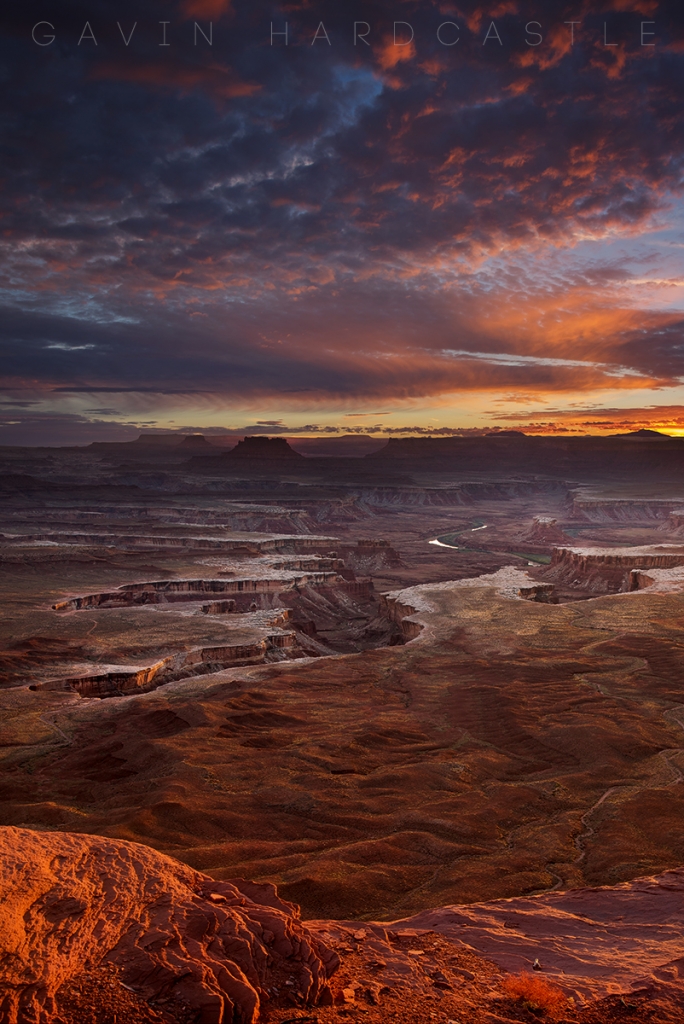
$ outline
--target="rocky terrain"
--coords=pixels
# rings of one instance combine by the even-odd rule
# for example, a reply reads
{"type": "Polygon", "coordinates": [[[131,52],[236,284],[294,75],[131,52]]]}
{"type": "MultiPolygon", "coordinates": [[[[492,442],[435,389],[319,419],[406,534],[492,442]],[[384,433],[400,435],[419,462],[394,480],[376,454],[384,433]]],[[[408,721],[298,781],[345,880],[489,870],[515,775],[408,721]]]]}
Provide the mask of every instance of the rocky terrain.
{"type": "MultiPolygon", "coordinates": [[[[684,496],[671,467],[682,448],[663,441],[660,456],[637,455],[660,469],[647,485],[616,473],[603,481],[594,466],[582,476],[570,443],[572,476],[525,471],[547,457],[524,440],[499,437],[479,446],[403,453],[377,451],[358,458],[283,454],[282,444],[250,458],[199,441],[0,451],[0,825],[50,836],[67,832],[115,844],[139,842],[222,884],[238,877],[277,885],[282,899],[301,905],[304,920],[321,919],[356,995],[314,1013],[321,1024],[345,1015],[398,1021],[399,1004],[377,1002],[370,962],[353,934],[366,928],[384,947],[373,955],[386,963],[410,936],[412,916],[454,905],[462,908],[503,899],[528,901],[529,940],[508,944],[512,959],[498,961],[480,916],[481,944],[457,953],[462,969],[476,976],[466,1016],[444,1003],[429,971],[419,984],[417,952],[401,1002],[419,1020],[429,992],[438,1020],[538,1019],[502,991],[495,976],[527,966],[535,941],[565,920],[560,901],[569,888],[618,885],[679,868],[682,856],[684,550],[679,516],[684,496]],[[521,470],[486,470],[486,461],[519,446],[521,470]],[[401,921],[407,937],[394,947],[382,922],[401,921]],[[506,1002],[506,1018],[490,1001],[495,989],[506,1002]],[[465,954],[479,958],[478,974],[465,964],[465,954]],[[479,469],[467,468],[479,450],[479,469]]],[[[668,1020],[679,983],[677,966],[653,974],[676,955],[657,938],[655,960],[634,955],[628,975],[650,977],[631,1019],[668,1020]]],[[[577,981],[574,1020],[619,1020],[627,975],[612,986],[577,981]]],[[[435,970],[447,977],[453,939],[449,915],[429,920],[435,970]]],[[[60,1010],[66,1023],[87,1020],[88,983],[82,978],[60,1010]]],[[[543,969],[573,971],[562,942],[539,958],[543,969]]],[[[97,986],[120,995],[118,965],[103,966],[97,986]]],[[[268,1010],[275,1022],[310,1014],[291,1002],[268,1010]]],[[[596,962],[602,964],[601,923],[594,926],[596,962]]],[[[636,932],[632,951],[643,949],[651,932],[636,932]]],[[[651,441],[618,441],[639,454],[651,441]]],[[[513,928],[491,911],[492,931],[513,928]]],[[[598,448],[597,465],[606,467],[610,445],[598,448]]]]}
{"type": "Polygon", "coordinates": [[[0,980],[0,1012],[7,1023],[55,1020],[62,1015],[60,1003],[64,989],[105,965],[114,968],[121,987],[174,1020],[178,1015],[207,1022],[236,1021],[251,1024],[260,1018],[260,1008],[275,986],[289,984],[303,1002],[332,1001],[328,978],[339,964],[336,954],[301,925],[296,908],[279,899],[273,886],[245,882],[219,883],[140,845],[63,833],[39,833],[5,828],[0,832],[0,928],[3,970],[0,980]],[[162,1012],[171,1002],[172,1014],[162,1012]]]}
{"type": "Polygon", "coordinates": [[[684,921],[684,871],[675,871],[617,886],[442,908],[387,924],[319,920],[303,924],[297,907],[281,899],[273,886],[236,879],[220,882],[138,844],[70,833],[1,828],[0,833],[0,1012],[5,1023],[68,1021],[129,1022],[232,1022],[337,1021],[343,1018],[372,1021],[465,1020],[477,1024],[545,1019],[573,1022],[605,1022],[627,1016],[633,1021],[676,1022],[683,1011],[681,932],[684,921]]]}

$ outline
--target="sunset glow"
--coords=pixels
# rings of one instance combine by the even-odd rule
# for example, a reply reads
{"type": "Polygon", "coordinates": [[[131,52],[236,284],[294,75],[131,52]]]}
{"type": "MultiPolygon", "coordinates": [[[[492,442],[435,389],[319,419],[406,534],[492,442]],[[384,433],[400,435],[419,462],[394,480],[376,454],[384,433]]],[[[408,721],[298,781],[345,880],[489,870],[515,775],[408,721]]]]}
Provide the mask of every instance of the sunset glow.
{"type": "Polygon", "coordinates": [[[132,437],[141,429],[242,433],[266,427],[287,434],[404,433],[517,428],[533,432],[602,433],[644,427],[684,434],[684,298],[681,101],[684,30],[667,4],[612,1],[603,5],[559,4],[552,19],[542,3],[507,2],[492,9],[419,3],[364,7],[368,39],[353,39],[353,21],[330,2],[291,4],[268,12],[243,3],[186,2],[168,5],[164,30],[153,6],[129,2],[88,22],[70,5],[5,18],[3,41],[15,88],[5,91],[9,159],[4,176],[0,276],[4,349],[0,435],[5,443],[73,443],[132,437]]]}

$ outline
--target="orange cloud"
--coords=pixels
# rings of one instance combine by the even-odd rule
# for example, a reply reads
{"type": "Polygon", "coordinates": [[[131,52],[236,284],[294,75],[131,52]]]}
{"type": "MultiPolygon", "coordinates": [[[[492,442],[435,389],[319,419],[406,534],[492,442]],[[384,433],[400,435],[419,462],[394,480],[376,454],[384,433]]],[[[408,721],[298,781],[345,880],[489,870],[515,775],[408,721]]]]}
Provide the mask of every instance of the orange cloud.
{"type": "MultiPolygon", "coordinates": [[[[535,66],[541,70],[545,70],[558,64],[572,50],[572,37],[569,25],[554,25],[544,32],[542,45],[537,46],[531,46],[524,52],[514,56],[514,62],[521,67],[528,67],[535,66]]],[[[535,25],[534,29],[539,31],[539,26],[535,25]]]]}
{"type": "Polygon", "coordinates": [[[231,8],[231,0],[185,0],[181,7],[181,11],[188,19],[192,18],[217,19],[228,13],[231,8]]]}
{"type": "Polygon", "coordinates": [[[216,64],[192,66],[170,59],[150,64],[125,60],[100,62],[94,65],[90,73],[92,79],[112,79],[176,91],[182,94],[198,90],[206,92],[214,98],[226,99],[253,95],[262,88],[259,84],[242,81],[238,78],[230,67],[216,64]]]}
{"type": "Polygon", "coordinates": [[[398,44],[395,44],[393,36],[385,36],[382,44],[377,53],[377,61],[383,71],[388,71],[395,67],[398,63],[411,60],[416,57],[416,49],[414,40],[408,43],[401,43],[399,36],[398,39],[398,44]]]}

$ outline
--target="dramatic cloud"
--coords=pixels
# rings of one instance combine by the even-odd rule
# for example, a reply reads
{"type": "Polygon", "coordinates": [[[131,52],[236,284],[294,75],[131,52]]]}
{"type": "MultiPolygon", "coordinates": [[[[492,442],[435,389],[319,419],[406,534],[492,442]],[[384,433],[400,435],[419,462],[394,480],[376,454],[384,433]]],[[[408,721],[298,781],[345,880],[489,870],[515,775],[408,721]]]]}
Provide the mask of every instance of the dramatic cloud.
{"type": "Polygon", "coordinates": [[[179,421],[209,425],[282,420],[291,413],[338,430],[349,410],[390,408],[358,429],[444,431],[514,416],[515,395],[524,393],[551,408],[561,394],[590,404],[615,401],[615,392],[662,393],[677,403],[684,376],[682,225],[684,26],[676,3],[579,3],[505,2],[497,5],[371,2],[352,15],[331,0],[255,5],[239,0],[185,0],[159,7],[149,1],[40,3],[5,13],[1,33],[3,143],[0,250],[2,381],[15,437],[56,415],[77,430],[132,430],[145,421],[175,428],[179,421]]]}

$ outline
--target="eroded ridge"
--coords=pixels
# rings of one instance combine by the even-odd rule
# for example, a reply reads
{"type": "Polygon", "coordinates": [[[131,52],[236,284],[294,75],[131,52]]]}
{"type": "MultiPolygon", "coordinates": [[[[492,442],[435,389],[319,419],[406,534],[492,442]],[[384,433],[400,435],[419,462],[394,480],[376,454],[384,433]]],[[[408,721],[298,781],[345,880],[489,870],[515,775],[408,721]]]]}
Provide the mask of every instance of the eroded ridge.
{"type": "Polygon", "coordinates": [[[634,571],[672,569],[684,566],[684,545],[662,543],[658,544],[625,547],[573,546],[554,547],[549,567],[538,572],[541,577],[562,587],[570,588],[569,597],[574,590],[577,594],[619,593],[636,589],[634,571]]]}
{"type": "Polygon", "coordinates": [[[80,655],[58,675],[31,681],[30,689],[72,690],[86,697],[110,697],[146,692],[171,681],[242,666],[348,652],[404,641],[405,637],[377,599],[371,579],[354,571],[398,560],[396,552],[383,540],[365,540],[339,545],[346,558],[324,545],[325,554],[317,554],[306,538],[305,554],[297,554],[300,538],[284,537],[250,541],[251,547],[234,554],[232,560],[208,559],[219,575],[139,581],[121,584],[116,589],[69,597],[53,603],[51,609],[66,617],[67,629],[77,630],[76,621],[86,613],[96,613],[89,633],[114,628],[123,637],[130,633],[136,619],[124,622],[107,618],[121,612],[142,616],[131,651],[136,657],[126,659],[121,643],[114,657],[87,657],[93,646],[79,649],[80,655]],[[164,622],[182,624],[183,643],[173,640],[160,650],[160,630],[149,613],[161,613],[164,622]],[[141,628],[154,638],[147,657],[141,657],[141,628]],[[277,540],[277,549],[267,555],[256,553],[277,540]],[[247,565],[252,575],[241,575],[247,565]]]}
{"type": "Polygon", "coordinates": [[[120,665],[102,666],[96,671],[30,685],[30,690],[72,690],[84,697],[111,697],[147,692],[163,684],[180,678],[219,671],[225,668],[261,664],[268,662],[309,656],[307,652],[299,646],[297,635],[294,631],[279,631],[266,636],[257,642],[248,644],[228,644],[220,646],[200,647],[184,653],[167,657],[148,665],[140,666],[126,666],[120,665]]]}
{"type": "Polygon", "coordinates": [[[232,594],[246,596],[256,594],[279,594],[286,590],[295,590],[304,586],[316,586],[328,584],[338,584],[344,586],[345,581],[337,571],[267,578],[167,580],[124,584],[115,591],[99,593],[71,598],[53,605],[53,610],[77,610],[100,607],[107,608],[137,605],[168,604],[202,600],[206,594],[232,594]]]}

